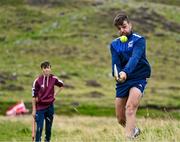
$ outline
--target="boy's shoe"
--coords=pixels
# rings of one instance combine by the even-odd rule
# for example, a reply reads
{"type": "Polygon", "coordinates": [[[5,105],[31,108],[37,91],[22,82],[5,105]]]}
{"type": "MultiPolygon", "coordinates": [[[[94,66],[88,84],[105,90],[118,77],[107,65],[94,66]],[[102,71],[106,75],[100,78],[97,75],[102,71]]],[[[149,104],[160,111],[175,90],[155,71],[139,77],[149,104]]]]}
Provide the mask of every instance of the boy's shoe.
{"type": "Polygon", "coordinates": [[[139,134],[140,136],[141,130],[140,129],[135,127],[134,129],[134,133],[132,137],[134,138],[138,136],[139,134]]]}

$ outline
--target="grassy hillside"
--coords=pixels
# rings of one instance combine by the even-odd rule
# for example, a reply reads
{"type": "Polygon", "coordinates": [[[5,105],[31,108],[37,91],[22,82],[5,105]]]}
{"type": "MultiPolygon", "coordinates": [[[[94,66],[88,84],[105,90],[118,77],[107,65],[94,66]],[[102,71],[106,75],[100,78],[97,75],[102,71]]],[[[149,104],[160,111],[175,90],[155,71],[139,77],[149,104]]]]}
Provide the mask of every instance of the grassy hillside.
{"type": "Polygon", "coordinates": [[[111,61],[108,46],[113,38],[118,37],[117,32],[112,23],[113,18],[118,11],[124,11],[129,14],[133,22],[135,31],[147,37],[147,55],[152,67],[152,76],[149,82],[143,99],[141,105],[141,109],[137,114],[144,115],[153,117],[162,116],[162,117],[172,115],[177,118],[180,118],[179,112],[180,103],[179,99],[180,93],[180,77],[178,73],[180,72],[180,60],[179,56],[180,50],[179,46],[180,40],[180,9],[179,5],[169,5],[165,4],[130,0],[129,1],[109,0],[95,1],[97,0],[58,0],[54,0],[43,5],[31,5],[24,1],[18,0],[16,2],[11,0],[2,0],[0,3],[0,81],[0,114],[4,115],[5,110],[11,105],[22,99],[24,100],[29,109],[31,109],[31,88],[33,80],[41,73],[39,66],[40,62],[48,59],[52,64],[52,69],[55,74],[65,82],[65,89],[58,96],[56,102],[56,112],[59,114],[76,114],[110,116],[114,115],[114,97],[115,91],[114,89],[115,83],[111,75],[111,61]]]}

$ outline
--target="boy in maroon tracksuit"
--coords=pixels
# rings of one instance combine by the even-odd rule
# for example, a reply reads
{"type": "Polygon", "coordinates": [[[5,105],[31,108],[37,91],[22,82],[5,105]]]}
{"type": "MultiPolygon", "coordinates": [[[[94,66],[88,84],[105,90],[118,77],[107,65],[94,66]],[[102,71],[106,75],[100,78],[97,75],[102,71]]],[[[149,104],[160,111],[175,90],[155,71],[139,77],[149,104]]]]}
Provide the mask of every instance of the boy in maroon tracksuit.
{"type": "Polygon", "coordinates": [[[41,67],[42,71],[43,74],[36,78],[33,84],[32,91],[32,114],[35,119],[37,125],[36,130],[36,137],[35,141],[38,142],[42,141],[41,140],[42,133],[44,120],[45,120],[45,142],[49,142],[51,137],[51,129],[53,121],[54,110],[54,106],[53,104],[55,100],[55,97],[57,93],[54,92],[54,86],[57,86],[61,88],[59,89],[63,88],[63,82],[60,80],[55,76],[51,74],[51,66],[49,62],[48,61],[44,61],[46,62],[41,63],[41,67]]]}

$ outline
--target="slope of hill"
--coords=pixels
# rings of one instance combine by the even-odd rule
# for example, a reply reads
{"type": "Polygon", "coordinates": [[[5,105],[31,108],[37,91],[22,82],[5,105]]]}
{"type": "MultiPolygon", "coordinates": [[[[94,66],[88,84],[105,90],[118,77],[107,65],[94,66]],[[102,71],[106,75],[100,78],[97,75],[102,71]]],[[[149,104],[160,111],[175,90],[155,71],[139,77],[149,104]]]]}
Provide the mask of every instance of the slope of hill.
{"type": "Polygon", "coordinates": [[[155,117],[158,115],[164,116],[164,111],[157,113],[148,109],[165,110],[177,118],[180,118],[178,111],[180,104],[179,100],[180,92],[180,77],[178,73],[180,72],[180,60],[179,56],[180,50],[179,46],[180,40],[180,9],[179,5],[168,5],[160,3],[155,3],[129,0],[105,0],[72,0],[66,1],[54,0],[42,5],[31,5],[24,1],[16,0],[16,2],[11,0],[6,1],[2,0],[0,10],[0,89],[0,96],[1,104],[0,113],[3,115],[8,106],[22,99],[26,102],[27,105],[30,109],[31,97],[31,85],[36,76],[41,72],[38,64],[44,60],[49,60],[52,64],[52,71],[63,80],[66,85],[64,90],[57,98],[56,103],[57,113],[73,114],[102,115],[114,115],[113,105],[115,92],[114,87],[115,83],[111,75],[111,64],[108,46],[113,38],[118,37],[116,29],[112,25],[113,18],[117,12],[124,11],[129,14],[133,22],[135,31],[147,37],[147,55],[152,67],[152,76],[150,80],[142,102],[141,107],[146,109],[139,110],[139,114],[155,117]]]}

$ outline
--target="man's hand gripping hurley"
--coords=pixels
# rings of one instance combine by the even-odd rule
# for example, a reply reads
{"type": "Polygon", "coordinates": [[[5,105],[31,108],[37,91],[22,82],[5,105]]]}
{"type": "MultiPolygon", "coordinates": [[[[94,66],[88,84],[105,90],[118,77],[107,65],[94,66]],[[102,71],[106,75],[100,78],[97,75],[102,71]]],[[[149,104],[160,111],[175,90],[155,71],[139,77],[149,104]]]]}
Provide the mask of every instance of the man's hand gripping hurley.
{"type": "Polygon", "coordinates": [[[122,71],[119,73],[118,72],[116,64],[114,64],[114,77],[117,82],[122,83],[126,80],[126,73],[122,71]]]}

